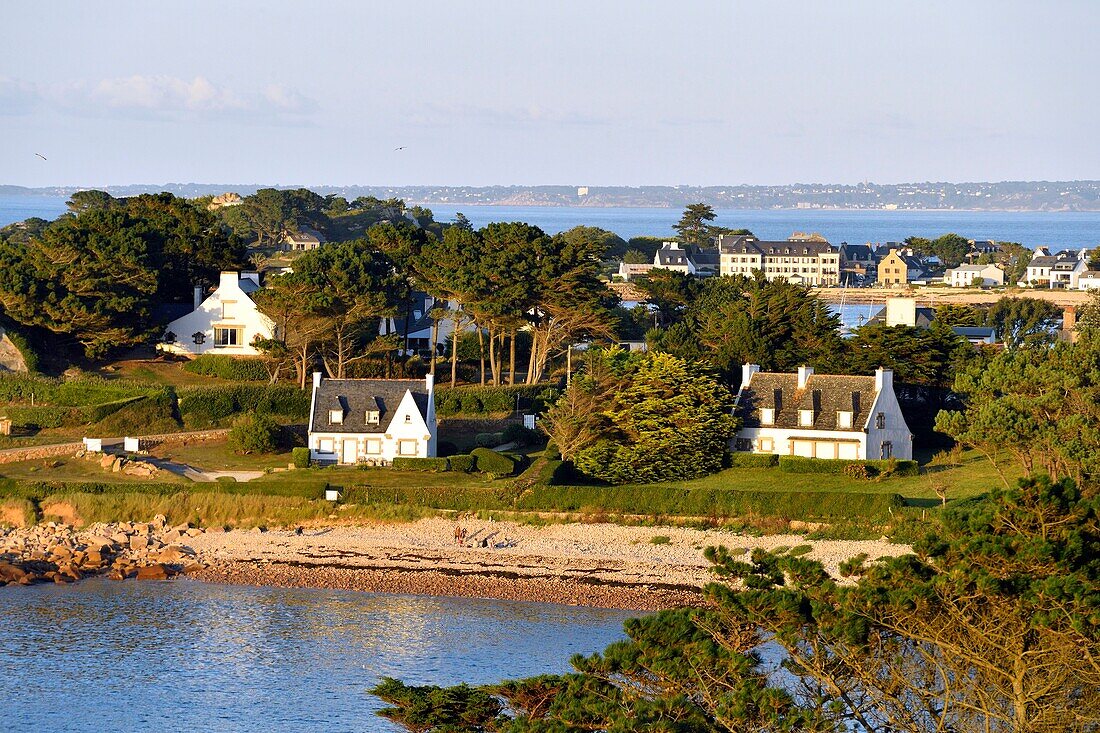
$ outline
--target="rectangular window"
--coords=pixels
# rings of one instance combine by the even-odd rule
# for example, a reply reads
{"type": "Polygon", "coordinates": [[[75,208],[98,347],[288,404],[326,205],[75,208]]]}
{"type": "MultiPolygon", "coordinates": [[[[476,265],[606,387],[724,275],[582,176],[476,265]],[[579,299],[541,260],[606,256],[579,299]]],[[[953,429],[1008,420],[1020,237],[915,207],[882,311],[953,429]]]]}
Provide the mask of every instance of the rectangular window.
{"type": "Polygon", "coordinates": [[[814,421],[814,410],[799,410],[799,425],[808,427],[813,425],[814,421]]]}
{"type": "Polygon", "coordinates": [[[773,408],[762,408],[760,411],[760,422],[764,425],[773,425],[775,417],[773,408]]]}
{"type": "Polygon", "coordinates": [[[735,451],[752,451],[752,441],[748,439],[742,438],[737,438],[735,441],[735,451]]]}
{"type": "Polygon", "coordinates": [[[367,410],[365,418],[366,424],[373,425],[378,425],[380,422],[380,415],[379,411],[375,410],[367,410]]]}
{"type": "Polygon", "coordinates": [[[236,305],[236,301],[221,301],[222,309],[222,318],[228,320],[235,318],[236,305]]]}
{"type": "Polygon", "coordinates": [[[214,327],[214,340],[215,346],[222,347],[233,347],[241,345],[243,328],[232,328],[214,327]]]}
{"type": "Polygon", "coordinates": [[[760,450],[764,452],[774,452],[774,439],[770,438],[761,438],[759,442],[760,450]]]}
{"type": "Polygon", "coordinates": [[[330,410],[330,423],[335,424],[342,424],[343,418],[343,410],[339,409],[330,410]]]}
{"type": "Polygon", "coordinates": [[[412,422],[411,418],[411,414],[406,414],[404,420],[407,424],[412,422]]]}
{"type": "Polygon", "coordinates": [[[853,415],[852,411],[838,411],[837,416],[837,424],[839,428],[847,429],[852,427],[853,415]]]}
{"type": "Polygon", "coordinates": [[[881,445],[881,459],[888,459],[892,457],[892,443],[889,441],[884,441],[881,445]]]}
{"type": "Polygon", "coordinates": [[[334,453],[334,439],[330,438],[321,438],[319,441],[317,450],[322,453],[334,453]]]}
{"type": "Polygon", "coordinates": [[[366,453],[370,455],[376,455],[382,453],[382,444],[380,439],[372,438],[368,438],[366,441],[366,453]]]}
{"type": "Polygon", "coordinates": [[[876,429],[885,429],[886,425],[886,418],[885,414],[880,412],[876,416],[876,429]]]}
{"type": "Polygon", "coordinates": [[[414,440],[398,440],[398,454],[404,456],[416,456],[418,449],[418,441],[414,440]]]}

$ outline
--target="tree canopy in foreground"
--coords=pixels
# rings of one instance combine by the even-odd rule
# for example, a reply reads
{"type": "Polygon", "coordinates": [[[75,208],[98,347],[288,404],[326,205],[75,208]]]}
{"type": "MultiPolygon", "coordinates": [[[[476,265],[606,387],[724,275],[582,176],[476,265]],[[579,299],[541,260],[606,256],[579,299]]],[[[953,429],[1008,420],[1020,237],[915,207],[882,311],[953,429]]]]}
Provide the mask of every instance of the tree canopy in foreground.
{"type": "Polygon", "coordinates": [[[845,564],[855,583],[843,586],[830,577],[820,563],[791,553],[755,551],[748,560],[720,547],[706,551],[722,581],[708,587],[709,607],[668,611],[626,622],[627,638],[590,657],[573,658],[574,673],[530,678],[481,687],[412,687],[388,678],[371,691],[391,706],[379,713],[415,733],[472,732],[526,733],[637,732],[715,733],[780,732],[938,733],[959,732],[1063,733],[1100,730],[1100,505],[1094,492],[1082,492],[1070,478],[1055,483],[1041,476],[945,510],[937,527],[914,545],[915,555],[845,564]],[[783,674],[772,674],[775,661],[781,660],[783,674]]]}

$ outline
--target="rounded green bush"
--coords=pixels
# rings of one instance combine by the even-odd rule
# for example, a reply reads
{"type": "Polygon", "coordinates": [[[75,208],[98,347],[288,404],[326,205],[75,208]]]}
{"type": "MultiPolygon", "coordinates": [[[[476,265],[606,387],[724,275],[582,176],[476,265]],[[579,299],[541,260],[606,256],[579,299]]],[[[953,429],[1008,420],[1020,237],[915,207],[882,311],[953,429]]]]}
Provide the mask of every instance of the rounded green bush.
{"type": "Polygon", "coordinates": [[[228,445],[239,453],[273,453],[277,451],[281,428],[273,419],[264,414],[243,415],[236,420],[228,436],[228,445]]]}

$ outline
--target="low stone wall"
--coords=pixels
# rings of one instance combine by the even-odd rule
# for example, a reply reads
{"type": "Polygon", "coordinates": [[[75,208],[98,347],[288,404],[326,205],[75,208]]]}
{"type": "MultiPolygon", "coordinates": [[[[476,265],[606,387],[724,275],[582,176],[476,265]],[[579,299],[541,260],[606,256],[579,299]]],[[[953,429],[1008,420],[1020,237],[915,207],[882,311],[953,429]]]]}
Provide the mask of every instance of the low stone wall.
{"type": "MultiPolygon", "coordinates": [[[[12,463],[33,460],[52,458],[74,454],[85,449],[81,442],[61,444],[31,446],[0,451],[0,464],[12,463]]],[[[221,440],[228,436],[229,429],[210,429],[208,430],[143,436],[139,436],[143,448],[163,444],[175,444],[221,440]]],[[[109,447],[121,449],[121,440],[116,444],[104,444],[109,447]]]]}

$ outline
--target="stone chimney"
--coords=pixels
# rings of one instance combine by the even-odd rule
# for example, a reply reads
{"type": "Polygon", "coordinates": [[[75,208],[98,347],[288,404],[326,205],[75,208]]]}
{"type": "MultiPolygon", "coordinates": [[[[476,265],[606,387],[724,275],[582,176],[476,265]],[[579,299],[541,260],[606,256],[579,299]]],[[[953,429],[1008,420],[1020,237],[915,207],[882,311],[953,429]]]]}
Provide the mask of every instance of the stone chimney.
{"type": "Polygon", "coordinates": [[[800,366],[798,369],[798,376],[797,389],[802,390],[806,388],[809,377],[813,375],[814,371],[812,367],[808,366],[800,366]]]}
{"type": "Polygon", "coordinates": [[[1077,321],[1076,306],[1066,306],[1063,312],[1063,322],[1060,336],[1061,340],[1072,343],[1076,342],[1077,338],[1076,325],[1077,321]]]}
{"type": "Polygon", "coordinates": [[[876,392],[881,392],[889,390],[893,391],[893,370],[880,367],[875,371],[875,386],[876,392]]]}
{"type": "Polygon", "coordinates": [[[760,366],[756,364],[747,363],[742,366],[742,373],[741,390],[747,387],[753,374],[754,374],[760,371],[760,366]]]}

